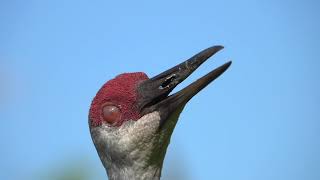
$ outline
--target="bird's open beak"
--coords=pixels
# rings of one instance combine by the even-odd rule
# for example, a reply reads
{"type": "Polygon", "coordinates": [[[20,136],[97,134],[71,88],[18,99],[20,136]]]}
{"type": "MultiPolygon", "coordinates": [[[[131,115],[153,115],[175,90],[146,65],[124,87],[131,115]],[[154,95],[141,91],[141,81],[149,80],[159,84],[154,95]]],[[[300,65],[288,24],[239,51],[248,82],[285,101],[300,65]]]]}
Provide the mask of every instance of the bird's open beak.
{"type": "Polygon", "coordinates": [[[184,80],[196,70],[200,65],[217,52],[224,48],[221,46],[214,46],[209,48],[202,51],[189,59],[162,73],[156,76],[141,83],[138,88],[138,92],[140,96],[138,104],[142,114],[146,114],[150,112],[156,111],[160,111],[161,121],[160,128],[167,122],[171,115],[175,113],[177,110],[182,109],[187,102],[195,95],[210,83],[218,77],[231,65],[231,61],[230,61],[215,69],[178,92],[168,96],[171,91],[180,83],[184,80]]]}

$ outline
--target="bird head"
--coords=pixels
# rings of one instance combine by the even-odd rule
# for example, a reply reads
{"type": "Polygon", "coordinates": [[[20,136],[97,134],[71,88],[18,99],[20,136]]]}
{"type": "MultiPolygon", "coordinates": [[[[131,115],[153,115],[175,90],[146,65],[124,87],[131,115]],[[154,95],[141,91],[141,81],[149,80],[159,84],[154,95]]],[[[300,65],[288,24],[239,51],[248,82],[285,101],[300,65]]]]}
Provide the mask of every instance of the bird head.
{"type": "Polygon", "coordinates": [[[170,95],[171,91],[191,74],[204,62],[215,53],[222,49],[222,46],[215,46],[210,48],[206,49],[178,65],[151,78],[142,72],[120,74],[113,79],[106,82],[98,92],[94,98],[91,105],[89,115],[89,122],[90,132],[94,143],[101,160],[106,169],[118,168],[118,169],[135,166],[145,168],[151,166],[162,167],[163,161],[170,138],[178,119],[179,115],[188,101],[196,94],[224,72],[230,66],[231,61],[215,69],[176,93],[170,95]]]}

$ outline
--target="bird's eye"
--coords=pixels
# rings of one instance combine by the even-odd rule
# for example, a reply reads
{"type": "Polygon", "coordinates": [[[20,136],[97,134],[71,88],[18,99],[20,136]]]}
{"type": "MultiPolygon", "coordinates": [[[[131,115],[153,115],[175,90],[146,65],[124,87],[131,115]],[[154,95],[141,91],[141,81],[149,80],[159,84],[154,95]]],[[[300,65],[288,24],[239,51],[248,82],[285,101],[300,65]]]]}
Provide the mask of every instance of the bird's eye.
{"type": "Polygon", "coordinates": [[[103,105],[102,114],[103,118],[107,123],[111,124],[115,124],[120,118],[121,114],[120,110],[117,106],[111,105],[105,105],[104,107],[103,105]]]}

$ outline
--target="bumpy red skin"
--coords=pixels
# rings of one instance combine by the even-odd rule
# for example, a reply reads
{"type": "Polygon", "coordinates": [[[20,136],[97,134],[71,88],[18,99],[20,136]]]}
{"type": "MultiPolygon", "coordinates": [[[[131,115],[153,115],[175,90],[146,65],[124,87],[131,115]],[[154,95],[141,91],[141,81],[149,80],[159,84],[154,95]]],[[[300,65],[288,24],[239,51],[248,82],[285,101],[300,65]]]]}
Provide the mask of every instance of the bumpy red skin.
{"type": "Polygon", "coordinates": [[[135,73],[127,73],[121,74],[117,76],[113,79],[105,83],[97,93],[91,104],[89,115],[89,121],[91,126],[97,126],[101,125],[103,121],[102,112],[102,106],[106,103],[110,103],[114,105],[118,106],[121,112],[121,117],[115,125],[119,126],[125,121],[130,120],[138,120],[141,116],[135,104],[137,102],[138,96],[137,89],[137,85],[142,81],[149,79],[145,73],[141,72],[137,72],[135,73]]]}

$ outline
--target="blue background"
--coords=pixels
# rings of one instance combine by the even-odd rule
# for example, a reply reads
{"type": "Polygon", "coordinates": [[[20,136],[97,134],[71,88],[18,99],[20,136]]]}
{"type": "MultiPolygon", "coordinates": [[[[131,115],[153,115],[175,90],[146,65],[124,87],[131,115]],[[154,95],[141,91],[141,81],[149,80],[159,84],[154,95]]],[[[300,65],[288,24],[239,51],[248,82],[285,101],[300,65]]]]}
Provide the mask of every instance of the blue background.
{"type": "Polygon", "coordinates": [[[319,1],[306,0],[280,1],[256,1],[252,0],[236,1],[229,0],[219,1],[200,0],[196,1],[118,1],[96,0],[50,1],[38,0],[22,1],[0,1],[0,110],[1,116],[0,137],[0,179],[59,179],[60,174],[70,171],[81,174],[88,179],[105,179],[105,173],[90,138],[87,122],[88,109],[94,95],[104,82],[120,73],[140,71],[146,72],[150,77],[190,57],[203,49],[216,44],[224,45],[225,49],[212,58],[178,88],[185,86],[228,60],[233,60],[233,64],[227,72],[191,100],[183,112],[174,133],[167,154],[163,171],[163,179],[240,180],[320,180],[320,99],[319,62],[320,40],[319,1]]]}

